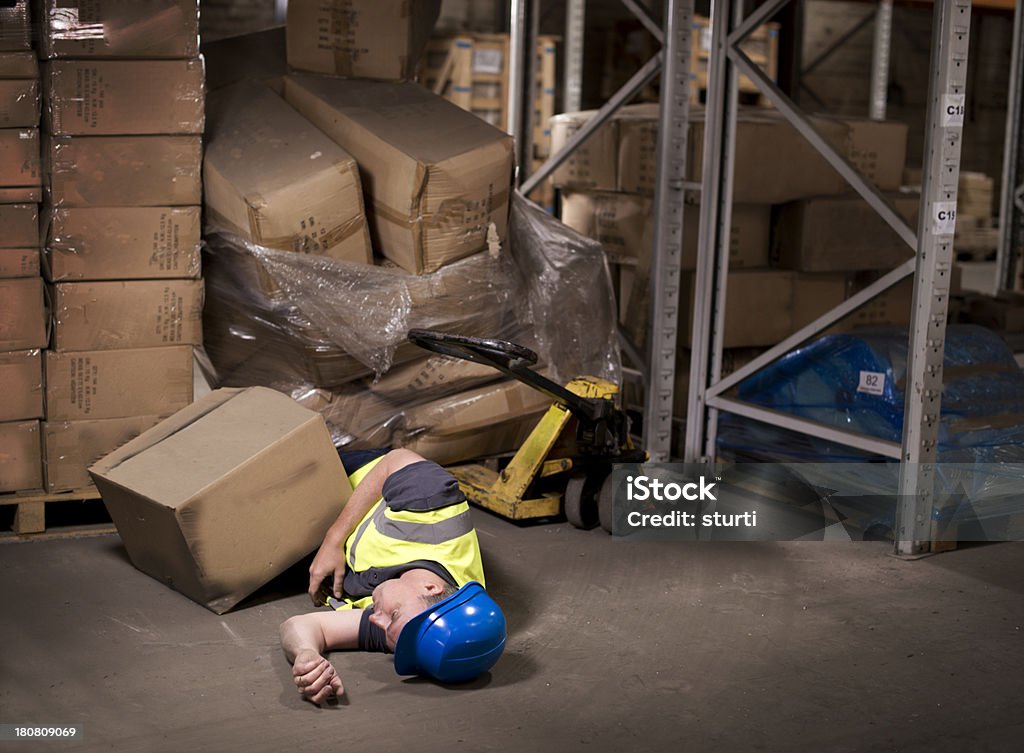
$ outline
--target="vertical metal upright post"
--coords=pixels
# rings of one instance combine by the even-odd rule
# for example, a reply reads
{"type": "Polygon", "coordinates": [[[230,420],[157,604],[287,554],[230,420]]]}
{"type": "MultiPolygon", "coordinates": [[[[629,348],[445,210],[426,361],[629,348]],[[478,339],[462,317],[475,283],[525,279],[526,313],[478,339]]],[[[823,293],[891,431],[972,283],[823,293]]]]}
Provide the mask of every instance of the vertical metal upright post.
{"type": "Polygon", "coordinates": [[[872,58],[870,104],[870,118],[877,120],[884,120],[886,116],[892,30],[893,0],[879,0],[875,18],[872,58]]]}
{"type": "Polygon", "coordinates": [[[898,554],[906,556],[927,552],[931,535],[943,373],[945,333],[953,249],[960,156],[965,107],[971,7],[971,0],[936,0],[934,14],[923,182],[907,371],[895,549],[898,554]]]}
{"type": "MultiPolygon", "coordinates": [[[[506,131],[514,137],[517,151],[519,149],[524,136],[523,99],[526,75],[525,41],[528,34],[526,23],[528,0],[511,0],[510,9],[510,25],[507,97],[507,114],[506,131]]],[[[521,182],[517,174],[516,185],[521,182]]]]}
{"type": "Polygon", "coordinates": [[[1024,116],[1024,95],[1022,88],[1024,81],[1024,3],[1018,1],[1015,8],[1007,101],[1007,110],[999,217],[999,243],[997,255],[997,282],[1000,289],[1013,289],[1018,251],[1024,241],[1024,172],[1022,165],[1021,135],[1024,131],[1021,121],[1024,116]]]}
{"type": "Polygon", "coordinates": [[[657,462],[669,459],[671,449],[673,402],[680,292],[687,143],[689,120],[690,42],[694,0],[667,0],[664,29],[664,59],[662,71],[657,155],[658,175],[655,196],[655,223],[650,276],[651,293],[649,386],[645,398],[644,444],[652,460],[657,462]]]}
{"type": "Polygon", "coordinates": [[[564,111],[573,112],[580,110],[582,105],[583,54],[584,48],[585,24],[585,10],[586,0],[567,0],[566,7],[566,30],[564,88],[564,111]]]}
{"type": "MultiPolygon", "coordinates": [[[[723,167],[725,162],[725,139],[733,134],[713,126],[729,116],[726,105],[728,80],[725,74],[728,63],[726,48],[730,25],[730,0],[712,0],[710,21],[712,35],[708,66],[709,71],[702,150],[702,191],[698,237],[698,254],[693,293],[693,323],[691,343],[690,382],[683,453],[684,462],[698,462],[710,456],[705,452],[709,420],[706,403],[706,390],[710,373],[713,323],[722,305],[715,307],[717,286],[716,273],[720,227],[719,222],[723,167]]],[[[734,129],[734,120],[727,120],[727,125],[734,129]]]]}

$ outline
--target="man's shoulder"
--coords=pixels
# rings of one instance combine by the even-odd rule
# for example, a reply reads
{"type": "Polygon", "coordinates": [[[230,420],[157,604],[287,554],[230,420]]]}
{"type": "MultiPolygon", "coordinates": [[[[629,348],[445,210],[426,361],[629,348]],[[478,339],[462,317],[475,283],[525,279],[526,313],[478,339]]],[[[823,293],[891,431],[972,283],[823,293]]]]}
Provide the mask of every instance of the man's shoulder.
{"type": "Polygon", "coordinates": [[[419,460],[403,467],[391,474],[384,483],[382,495],[388,507],[395,511],[406,510],[416,512],[427,512],[440,509],[464,502],[466,498],[459,487],[457,480],[447,471],[435,462],[428,460],[419,460]]]}

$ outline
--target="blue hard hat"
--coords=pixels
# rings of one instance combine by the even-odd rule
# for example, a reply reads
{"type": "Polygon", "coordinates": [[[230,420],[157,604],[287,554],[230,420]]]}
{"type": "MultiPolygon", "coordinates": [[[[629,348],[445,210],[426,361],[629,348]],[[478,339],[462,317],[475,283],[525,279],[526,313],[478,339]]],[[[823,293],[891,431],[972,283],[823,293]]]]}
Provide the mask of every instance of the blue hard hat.
{"type": "Polygon", "coordinates": [[[396,672],[401,675],[425,674],[445,683],[457,683],[470,681],[488,670],[496,663],[502,652],[507,638],[506,621],[501,609],[478,582],[471,581],[451,595],[416,615],[403,627],[396,644],[394,661],[396,672]]]}

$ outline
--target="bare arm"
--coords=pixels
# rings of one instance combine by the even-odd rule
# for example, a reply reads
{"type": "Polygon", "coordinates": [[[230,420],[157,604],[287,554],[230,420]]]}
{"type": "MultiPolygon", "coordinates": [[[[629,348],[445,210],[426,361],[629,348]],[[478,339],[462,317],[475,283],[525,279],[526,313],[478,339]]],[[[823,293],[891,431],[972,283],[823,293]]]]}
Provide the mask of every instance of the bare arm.
{"type": "Polygon", "coordinates": [[[309,593],[313,603],[317,603],[315,595],[324,579],[333,574],[333,595],[340,599],[345,566],[344,559],[345,542],[357,524],[381,497],[384,484],[388,477],[405,466],[425,459],[410,450],[398,449],[390,452],[370,471],[353,491],[349,500],[336,520],[329,528],[310,568],[309,593]]]}
{"type": "Polygon", "coordinates": [[[331,612],[317,612],[295,616],[285,621],[280,628],[281,645],[289,662],[293,663],[292,674],[298,691],[305,699],[317,704],[344,692],[343,685],[332,664],[323,656],[324,652],[333,649],[357,648],[359,628],[363,610],[343,610],[331,612]]]}

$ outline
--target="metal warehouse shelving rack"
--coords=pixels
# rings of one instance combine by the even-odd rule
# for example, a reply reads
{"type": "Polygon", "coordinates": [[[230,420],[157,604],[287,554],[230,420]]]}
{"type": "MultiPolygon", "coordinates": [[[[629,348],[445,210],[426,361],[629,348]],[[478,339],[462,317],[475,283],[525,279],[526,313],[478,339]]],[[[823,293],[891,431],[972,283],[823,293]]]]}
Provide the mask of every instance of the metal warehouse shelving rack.
{"type": "MultiPolygon", "coordinates": [[[[819,135],[799,108],[738,48],[745,38],[792,0],[769,0],[743,20],[741,0],[712,0],[712,44],[707,98],[696,287],[684,460],[694,462],[714,459],[718,411],[722,410],[901,460],[896,538],[897,554],[912,556],[929,550],[945,337],[963,122],[971,8],[970,0],[938,0],[935,4],[921,218],[916,232],[907,225],[875,187],[819,135]],[[739,72],[745,74],[876,212],[916,251],[916,256],[728,377],[721,379],[724,320],[739,72]],[[902,443],[895,444],[766,409],[724,396],[732,387],[908,276],[914,274],[913,313],[908,354],[907,398],[902,443]]],[[[520,186],[527,194],[664,67],[662,77],[654,242],[651,264],[651,326],[645,376],[646,387],[644,443],[653,461],[669,460],[679,299],[683,192],[696,187],[684,181],[688,122],[689,50],[693,0],[667,0],[662,51],[644,65],[567,143],[520,186]]],[[[582,3],[569,0],[569,31],[582,26],[582,3]]],[[[523,0],[513,0],[513,37],[524,25],[523,0]]],[[[509,130],[520,138],[528,132],[521,121],[512,121],[509,130]]],[[[623,2],[648,25],[647,13],[633,2],[623,2]]],[[[885,73],[878,64],[873,75],[874,91],[885,73]]],[[[567,71],[577,70],[577,61],[569,60],[567,71]]]]}

